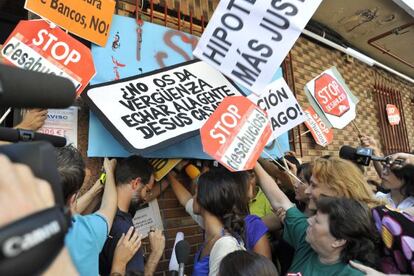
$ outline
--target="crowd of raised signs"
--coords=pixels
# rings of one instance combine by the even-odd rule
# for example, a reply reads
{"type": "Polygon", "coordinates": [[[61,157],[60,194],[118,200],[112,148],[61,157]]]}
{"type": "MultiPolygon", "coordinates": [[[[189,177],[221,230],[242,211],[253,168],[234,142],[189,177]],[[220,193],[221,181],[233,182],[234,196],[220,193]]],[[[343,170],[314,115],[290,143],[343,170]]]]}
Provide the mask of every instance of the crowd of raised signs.
{"type": "MultiPolygon", "coordinates": [[[[28,70],[57,75],[71,80],[77,93],[90,109],[88,157],[105,157],[100,176],[88,190],[80,190],[91,182],[90,173],[79,150],[73,144],[55,148],[57,169],[63,195],[56,194],[56,190],[24,165],[14,162],[0,153],[0,231],[6,238],[1,237],[0,273],[22,275],[30,265],[37,267],[31,272],[49,275],[155,275],[161,257],[170,259],[169,274],[174,275],[245,275],[357,275],[414,274],[414,154],[400,152],[383,157],[378,141],[362,133],[354,123],[360,148],[342,147],[338,154],[317,157],[305,163],[289,149],[287,131],[305,122],[316,143],[324,147],[333,141],[333,128],[342,129],[355,119],[358,101],[336,68],[328,68],[306,84],[304,90],[310,105],[302,109],[278,68],[322,0],[308,1],[261,1],[221,0],[201,38],[139,20],[113,15],[115,0],[59,0],[43,1],[27,0],[24,8],[41,16],[41,20],[20,22],[4,43],[1,54],[5,63],[28,70]],[[168,189],[172,189],[182,207],[201,228],[204,239],[202,244],[176,242],[173,251],[165,250],[166,240],[162,229],[137,230],[134,221],[137,212],[168,189]],[[148,158],[177,159],[159,178],[157,166],[148,158]],[[29,221],[39,223],[48,213],[52,217],[64,214],[67,221],[49,221],[24,233],[29,221]],[[67,32],[75,34],[94,43],[90,50],[67,32]],[[379,182],[367,176],[367,166],[374,166],[379,182]],[[52,208],[60,197],[64,206],[52,208]],[[142,245],[148,237],[148,251],[142,245]]],[[[67,136],[63,128],[57,133],[43,128],[50,110],[34,108],[28,110],[15,128],[67,136]]],[[[399,124],[400,116],[396,107],[391,105],[393,112],[387,115],[391,125],[399,124]]],[[[67,120],[69,115],[50,115],[49,120],[67,120]]]]}

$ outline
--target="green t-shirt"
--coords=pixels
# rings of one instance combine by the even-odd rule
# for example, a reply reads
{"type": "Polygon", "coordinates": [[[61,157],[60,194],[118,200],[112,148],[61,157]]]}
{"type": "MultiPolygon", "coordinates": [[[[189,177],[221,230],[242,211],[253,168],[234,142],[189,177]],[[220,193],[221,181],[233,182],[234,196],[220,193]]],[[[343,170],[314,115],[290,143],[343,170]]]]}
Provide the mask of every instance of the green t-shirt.
{"type": "Polygon", "coordinates": [[[288,271],[292,275],[296,274],[305,276],[310,275],[320,275],[327,276],[331,275],[340,276],[359,276],[365,274],[353,268],[349,265],[341,262],[332,265],[328,265],[321,263],[317,254],[306,241],[306,230],[308,226],[307,217],[294,206],[286,211],[285,225],[283,237],[295,250],[294,258],[291,266],[288,271]]]}
{"type": "Polygon", "coordinates": [[[272,209],[271,205],[269,201],[260,188],[255,198],[250,202],[249,206],[250,214],[256,215],[261,218],[271,213],[272,213],[272,209]]]}

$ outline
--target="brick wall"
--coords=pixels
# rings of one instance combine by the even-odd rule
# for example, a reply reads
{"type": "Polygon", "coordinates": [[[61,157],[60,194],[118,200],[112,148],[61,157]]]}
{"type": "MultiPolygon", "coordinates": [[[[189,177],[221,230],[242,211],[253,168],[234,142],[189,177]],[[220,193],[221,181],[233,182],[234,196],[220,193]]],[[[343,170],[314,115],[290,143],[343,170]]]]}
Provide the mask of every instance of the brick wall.
{"type": "MultiPolygon", "coordinates": [[[[320,45],[301,36],[291,50],[292,67],[297,97],[303,107],[309,106],[308,101],[303,89],[306,83],[331,66],[336,66],[347,84],[360,101],[357,107],[357,114],[355,122],[360,130],[364,133],[374,137],[383,147],[380,132],[379,114],[373,90],[375,72],[381,74],[388,82],[399,90],[403,98],[403,105],[411,149],[414,145],[414,107],[410,100],[414,97],[414,85],[399,79],[390,74],[378,69],[370,67],[359,61],[348,57],[340,52],[320,45]]],[[[329,154],[337,155],[339,148],[343,145],[358,146],[358,133],[352,124],[350,124],[342,130],[334,129],[334,139],[333,143],[324,148],[314,143],[313,139],[310,134],[302,136],[303,158],[304,161],[309,161],[318,156],[329,154]]],[[[377,178],[374,171],[371,167],[367,173],[370,178],[377,178]]],[[[305,126],[301,124],[301,133],[307,130],[305,126]]]]}

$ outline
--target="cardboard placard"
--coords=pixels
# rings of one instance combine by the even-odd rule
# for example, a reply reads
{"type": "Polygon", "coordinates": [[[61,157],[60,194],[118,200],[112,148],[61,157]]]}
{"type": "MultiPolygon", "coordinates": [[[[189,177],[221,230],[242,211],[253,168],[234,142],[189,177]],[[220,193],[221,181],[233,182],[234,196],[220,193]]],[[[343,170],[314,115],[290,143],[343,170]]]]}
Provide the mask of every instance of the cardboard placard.
{"type": "Polygon", "coordinates": [[[135,228],[138,233],[141,234],[143,239],[147,237],[149,232],[150,232],[151,228],[159,229],[160,230],[164,230],[164,228],[160,212],[159,205],[157,199],[155,199],[150,202],[143,205],[136,211],[132,220],[135,228]]]}
{"type": "Polygon", "coordinates": [[[306,84],[305,88],[305,92],[312,107],[323,121],[328,128],[335,127],[333,128],[341,129],[350,123],[356,116],[356,105],[359,101],[357,97],[354,96],[335,67],[329,69],[324,71],[318,76],[306,84]]]}
{"type": "Polygon", "coordinates": [[[241,95],[240,91],[226,78],[219,72],[207,64],[199,60],[195,60],[168,67],[138,76],[93,86],[83,95],[93,110],[101,119],[114,136],[131,152],[143,153],[167,146],[189,137],[196,135],[203,124],[214,111],[221,101],[228,96],[241,95]]]}
{"type": "Polygon", "coordinates": [[[299,36],[302,30],[318,7],[322,0],[304,1],[272,1],[245,1],[221,0],[200,39],[194,52],[195,56],[210,64],[236,82],[248,88],[255,93],[263,91],[266,85],[270,83],[275,69],[279,67],[299,36]]]}
{"type": "Polygon", "coordinates": [[[276,139],[279,136],[305,121],[307,118],[286,82],[282,77],[267,86],[266,87],[264,92],[260,93],[260,97],[254,94],[249,95],[248,98],[262,109],[267,112],[273,132],[272,137],[276,139]]]}
{"type": "MultiPolygon", "coordinates": [[[[92,53],[97,73],[95,77],[91,80],[91,84],[98,84],[114,80],[134,76],[194,59],[192,52],[198,41],[197,37],[180,31],[144,21],[140,28],[142,41],[138,44],[137,24],[135,18],[114,15],[110,33],[110,39],[105,47],[100,47],[94,44],[92,46],[92,53]],[[137,52],[140,52],[140,60],[137,59],[137,52]]],[[[90,112],[89,120],[88,157],[102,157],[106,156],[125,157],[132,155],[114,137],[105,127],[94,113],[90,112]]],[[[143,154],[143,156],[150,158],[180,158],[203,159],[212,159],[209,155],[203,152],[200,134],[184,140],[158,150],[143,154]]],[[[290,150],[288,136],[286,132],[278,138],[281,151],[274,141],[265,150],[272,155],[280,157],[285,152],[290,150]]],[[[282,76],[282,70],[278,68],[275,74],[275,80],[282,76]]],[[[243,89],[244,94],[251,94],[249,90],[243,89]]]]}
{"type": "Polygon", "coordinates": [[[44,73],[53,74],[67,78],[75,84],[76,90],[78,95],[81,93],[95,74],[95,69],[90,49],[57,27],[51,27],[46,21],[40,20],[35,20],[31,21],[20,21],[14,30],[5,42],[1,52],[5,62],[12,64],[20,68],[44,73]]]}
{"type": "Polygon", "coordinates": [[[307,113],[308,118],[305,122],[305,124],[310,131],[316,143],[324,147],[331,143],[333,140],[333,130],[332,128],[328,128],[319,116],[312,107],[308,107],[305,111],[306,115],[307,113]]]}
{"type": "Polygon", "coordinates": [[[386,107],[387,117],[389,122],[391,126],[397,125],[399,124],[401,119],[399,110],[398,109],[395,105],[391,104],[387,104],[386,107]]]}
{"type": "Polygon", "coordinates": [[[47,19],[72,33],[77,35],[101,46],[105,46],[109,35],[110,27],[115,6],[115,1],[111,0],[30,0],[26,0],[24,8],[42,17],[47,19]]]}
{"type": "Polygon", "coordinates": [[[267,114],[245,97],[241,96],[236,96],[224,99],[217,109],[210,117],[201,129],[201,135],[204,151],[210,155],[231,171],[239,171],[252,169],[264,148],[272,133],[267,114]]]}
{"type": "Polygon", "coordinates": [[[159,181],[171,171],[176,165],[182,161],[182,159],[150,159],[149,161],[151,165],[154,169],[154,176],[156,181],[159,181]]]}

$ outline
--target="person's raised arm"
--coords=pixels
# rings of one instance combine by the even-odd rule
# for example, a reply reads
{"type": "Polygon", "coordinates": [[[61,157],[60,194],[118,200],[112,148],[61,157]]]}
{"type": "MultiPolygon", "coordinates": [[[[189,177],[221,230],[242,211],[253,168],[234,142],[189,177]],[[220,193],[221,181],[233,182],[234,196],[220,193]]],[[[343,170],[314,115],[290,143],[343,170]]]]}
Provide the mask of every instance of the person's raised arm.
{"type": "Polygon", "coordinates": [[[185,206],[186,204],[192,197],[191,193],[187,190],[184,186],[176,177],[176,173],[173,171],[171,171],[167,176],[173,190],[177,198],[182,206],[185,206]]]}
{"type": "Polygon", "coordinates": [[[155,230],[151,230],[149,234],[149,243],[150,241],[151,252],[145,265],[144,271],[144,275],[147,276],[151,276],[153,275],[162,256],[165,248],[165,237],[160,229],[156,229],[155,230]]]}
{"type": "Polygon", "coordinates": [[[101,192],[103,188],[103,186],[100,180],[98,179],[95,183],[90,189],[77,199],[71,211],[74,213],[82,214],[90,205],[93,201],[101,192]]]}
{"type": "MultiPolygon", "coordinates": [[[[280,181],[282,189],[288,190],[292,190],[294,186],[294,183],[291,177],[286,171],[279,169],[279,167],[275,164],[269,160],[260,157],[259,161],[264,170],[274,179],[278,179],[280,181]]],[[[295,171],[291,173],[295,174],[295,171]]],[[[288,161],[286,160],[286,161],[288,165],[288,161]]]]}
{"type": "Polygon", "coordinates": [[[258,179],[258,181],[262,189],[269,201],[271,205],[274,209],[282,208],[286,210],[294,205],[278,186],[274,180],[262,167],[258,161],[254,169],[258,179]]]}
{"type": "Polygon", "coordinates": [[[97,212],[105,217],[107,221],[108,225],[108,229],[111,229],[114,218],[117,208],[117,193],[116,189],[114,173],[116,165],[116,159],[109,160],[108,158],[104,158],[104,167],[106,174],[106,180],[104,186],[104,191],[100,208],[97,212]]]}

